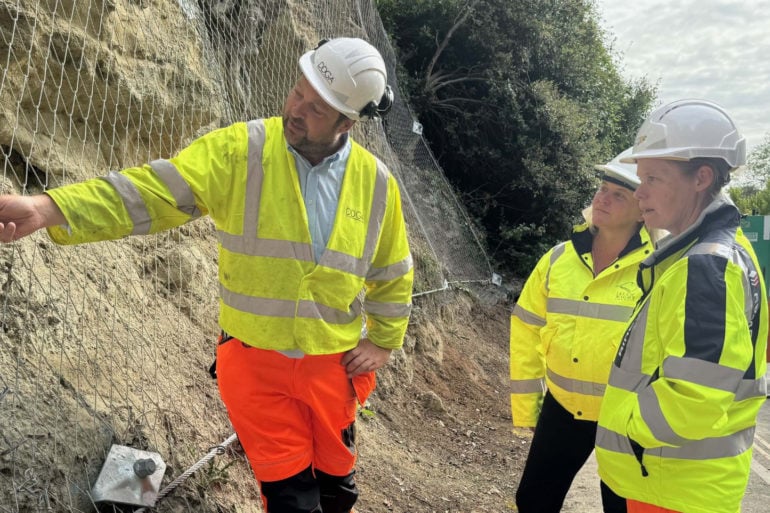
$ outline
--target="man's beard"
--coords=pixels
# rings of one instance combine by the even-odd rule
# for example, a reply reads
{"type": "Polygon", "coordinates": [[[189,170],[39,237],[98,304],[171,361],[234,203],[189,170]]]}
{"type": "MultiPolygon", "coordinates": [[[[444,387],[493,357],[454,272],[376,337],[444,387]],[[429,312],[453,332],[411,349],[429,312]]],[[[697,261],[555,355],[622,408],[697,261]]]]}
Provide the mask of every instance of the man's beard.
{"type": "Polygon", "coordinates": [[[300,120],[293,123],[302,132],[304,132],[304,135],[299,135],[294,137],[290,136],[286,128],[291,120],[289,116],[283,115],[284,130],[284,134],[288,143],[297,151],[301,154],[306,155],[327,155],[333,153],[335,144],[335,140],[321,141],[311,141],[307,136],[307,129],[304,123],[300,120]]]}

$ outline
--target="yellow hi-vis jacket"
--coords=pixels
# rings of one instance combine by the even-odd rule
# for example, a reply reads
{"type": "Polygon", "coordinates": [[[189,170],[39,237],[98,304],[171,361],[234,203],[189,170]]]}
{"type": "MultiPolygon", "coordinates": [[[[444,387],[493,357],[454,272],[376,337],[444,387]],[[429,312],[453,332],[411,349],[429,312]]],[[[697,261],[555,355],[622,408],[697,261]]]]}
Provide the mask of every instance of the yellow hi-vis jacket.
{"type": "Polygon", "coordinates": [[[66,216],[69,227],[50,227],[49,234],[56,243],[70,244],[118,238],[129,235],[154,233],[181,225],[202,215],[209,215],[216,225],[219,242],[220,326],[229,334],[257,348],[280,350],[300,350],[313,355],[343,352],[356,346],[362,334],[362,309],[365,313],[369,340],[382,348],[401,347],[411,307],[413,269],[397,183],[383,164],[353,141],[340,193],[339,204],[327,248],[315,264],[307,215],[294,162],[284,137],[281,117],[235,124],[200,137],[171,160],[161,160],[92,180],[47,191],[66,216]],[[366,290],[363,305],[357,297],[362,290],[366,290]]]}
{"type": "Polygon", "coordinates": [[[510,326],[510,352],[511,404],[514,427],[530,427],[536,425],[546,386],[557,401],[577,419],[596,421],[612,361],[626,325],[641,294],[636,279],[638,264],[654,250],[647,231],[644,227],[632,238],[616,260],[595,277],[591,252],[593,238],[586,224],[575,228],[571,239],[552,248],[540,260],[528,279],[512,312],[510,326]]]}
{"type": "Polygon", "coordinates": [[[740,213],[726,197],[717,197],[689,230],[667,241],[641,265],[639,279],[644,295],[630,323],[613,364],[599,419],[596,446],[600,477],[619,496],[687,513],[738,513],[749,476],[757,414],[765,399],[766,348],[768,332],[768,318],[765,286],[755,254],[739,227],[740,213]]]}

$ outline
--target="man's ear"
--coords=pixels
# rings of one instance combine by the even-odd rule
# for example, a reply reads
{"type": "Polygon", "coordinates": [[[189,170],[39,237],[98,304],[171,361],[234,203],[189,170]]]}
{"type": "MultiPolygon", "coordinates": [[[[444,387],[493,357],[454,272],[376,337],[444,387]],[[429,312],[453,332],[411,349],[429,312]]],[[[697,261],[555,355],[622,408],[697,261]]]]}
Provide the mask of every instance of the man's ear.
{"type": "Polygon", "coordinates": [[[716,178],[714,170],[710,166],[706,165],[701,165],[698,169],[696,173],[695,178],[696,191],[700,192],[706,190],[711,187],[714,182],[716,178]]]}
{"type": "Polygon", "coordinates": [[[344,117],[340,123],[338,129],[338,131],[340,134],[348,132],[352,127],[355,124],[355,120],[349,119],[351,118],[344,117]]]}

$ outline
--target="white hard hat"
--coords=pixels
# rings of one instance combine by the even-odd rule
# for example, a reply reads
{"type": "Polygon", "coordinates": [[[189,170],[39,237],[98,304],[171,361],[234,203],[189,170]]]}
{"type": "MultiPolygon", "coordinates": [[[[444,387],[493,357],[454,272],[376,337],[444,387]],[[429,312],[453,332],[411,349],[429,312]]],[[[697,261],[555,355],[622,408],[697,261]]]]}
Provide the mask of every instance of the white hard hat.
{"type": "Polygon", "coordinates": [[[722,158],[732,170],[746,163],[746,141],[739,133],[735,124],[723,108],[709,101],[694,99],[676,101],[656,109],[642,125],[637,134],[632,154],[625,158],[625,162],[635,162],[641,158],[657,158],[687,161],[696,158],[722,158]]]}
{"type": "Polygon", "coordinates": [[[622,162],[622,159],[626,158],[632,153],[633,147],[631,147],[622,152],[605,164],[593,166],[598,170],[603,171],[602,179],[628,188],[635,191],[641,182],[637,175],[637,168],[636,164],[622,162]]]}
{"type": "Polygon", "coordinates": [[[378,50],[367,42],[357,38],[337,38],[327,41],[321,42],[317,48],[306,53],[298,60],[301,70],[315,91],[333,108],[353,120],[365,119],[377,114],[377,107],[386,91],[387,75],[385,64],[378,50]]]}

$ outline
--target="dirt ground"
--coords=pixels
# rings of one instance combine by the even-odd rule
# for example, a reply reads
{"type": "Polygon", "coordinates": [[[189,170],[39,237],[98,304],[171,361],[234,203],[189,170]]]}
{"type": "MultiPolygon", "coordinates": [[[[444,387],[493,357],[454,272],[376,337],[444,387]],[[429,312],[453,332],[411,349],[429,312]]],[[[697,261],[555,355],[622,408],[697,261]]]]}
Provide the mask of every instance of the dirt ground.
{"type": "MultiPolygon", "coordinates": [[[[111,443],[161,453],[167,466],[163,488],[232,433],[214,381],[205,372],[211,361],[214,299],[208,292],[216,275],[213,260],[204,250],[189,251],[191,274],[182,281],[196,285],[176,308],[161,295],[122,295],[142,280],[129,272],[147,259],[141,251],[135,263],[131,239],[114,246],[80,246],[64,250],[42,240],[19,246],[15,269],[28,265],[97,269],[101,260],[107,262],[111,274],[123,276],[122,285],[89,280],[88,273],[69,277],[67,294],[85,307],[73,313],[46,305],[55,302],[41,291],[51,288],[44,283],[26,290],[13,272],[8,273],[5,291],[11,316],[0,336],[0,513],[94,512],[86,484],[95,480],[111,443]],[[117,329],[136,330],[131,312],[149,312],[148,319],[158,319],[158,332],[151,337],[132,338],[117,329]],[[95,330],[89,337],[55,331],[68,324],[57,318],[95,330]],[[127,319],[125,327],[104,323],[110,305],[120,305],[119,319],[127,319]],[[173,331],[193,334],[194,338],[174,336],[173,331]],[[105,290],[101,297],[89,289],[105,290]],[[21,328],[35,325],[39,332],[21,328]]],[[[356,513],[502,513],[514,510],[513,495],[528,448],[528,439],[512,433],[508,394],[508,322],[512,304],[503,290],[493,287],[476,291],[454,289],[416,298],[403,351],[395,352],[387,367],[378,373],[378,387],[357,424],[359,452],[358,479],[362,494],[356,513]]],[[[154,513],[256,513],[261,511],[258,490],[244,455],[230,449],[207,464],[156,505],[154,513]]],[[[167,268],[181,250],[169,240],[169,252],[159,248],[167,268]]],[[[99,513],[134,511],[103,504],[98,507],[99,513]]],[[[183,237],[194,238],[208,233],[203,225],[200,234],[186,231],[183,237]]],[[[11,262],[7,247],[0,261],[11,262]]]]}
{"type": "MultiPolygon", "coordinates": [[[[356,513],[501,513],[515,511],[514,492],[528,448],[528,439],[512,433],[507,387],[508,377],[508,322],[511,305],[506,300],[485,301],[468,292],[453,290],[441,297],[418,299],[405,346],[407,359],[414,362],[413,369],[397,358],[379,375],[379,385],[366,408],[373,413],[362,412],[358,425],[359,463],[357,469],[361,497],[356,507],[356,513]]],[[[230,451],[159,504],[157,511],[222,511],[247,512],[260,511],[257,491],[243,455],[230,451]],[[218,479],[212,469],[222,469],[218,479]]]]}
{"type": "MultiPolygon", "coordinates": [[[[503,513],[515,511],[514,494],[529,446],[529,437],[512,431],[508,395],[508,322],[512,303],[500,289],[473,291],[455,289],[417,298],[404,347],[378,375],[379,387],[358,420],[358,482],[362,493],[356,513],[503,513]]],[[[163,453],[167,467],[163,487],[178,477],[214,445],[232,434],[214,383],[204,371],[210,362],[210,340],[203,340],[201,352],[183,346],[163,351],[163,371],[155,374],[145,394],[158,390],[162,398],[148,398],[157,411],[149,409],[143,418],[115,406],[128,400],[116,396],[110,404],[102,397],[92,397],[83,379],[74,382],[62,368],[50,376],[43,350],[25,349],[25,365],[16,367],[19,377],[14,381],[0,371],[0,513],[91,513],[96,509],[77,497],[84,495],[82,468],[92,480],[103,462],[99,449],[115,443],[163,453]],[[56,487],[67,486],[69,497],[56,487]]],[[[259,492],[244,455],[232,447],[206,465],[157,504],[153,513],[261,513],[259,492]]],[[[589,463],[577,477],[563,509],[565,513],[600,513],[595,461],[589,463]]],[[[113,364],[101,356],[97,363],[106,367],[114,390],[136,387],[136,369],[113,364]]],[[[768,483],[753,475],[744,506],[747,512],[767,511],[768,483]]],[[[14,369],[12,346],[12,325],[0,340],[0,368],[14,369]]],[[[98,513],[129,513],[135,509],[101,505],[98,513]]],[[[762,436],[770,438],[770,416],[765,417],[762,436]]],[[[172,317],[174,311],[156,310],[158,317],[172,317]]]]}
{"type": "Polygon", "coordinates": [[[528,448],[527,440],[512,434],[508,394],[508,324],[510,304],[488,305],[458,293],[457,301],[438,310],[445,314],[432,325],[440,327],[435,334],[443,339],[443,356],[440,362],[430,358],[417,358],[413,383],[390,396],[378,396],[371,402],[377,416],[362,427],[360,482],[363,495],[357,510],[361,513],[453,512],[474,513],[515,511],[513,495],[528,448]]]}

